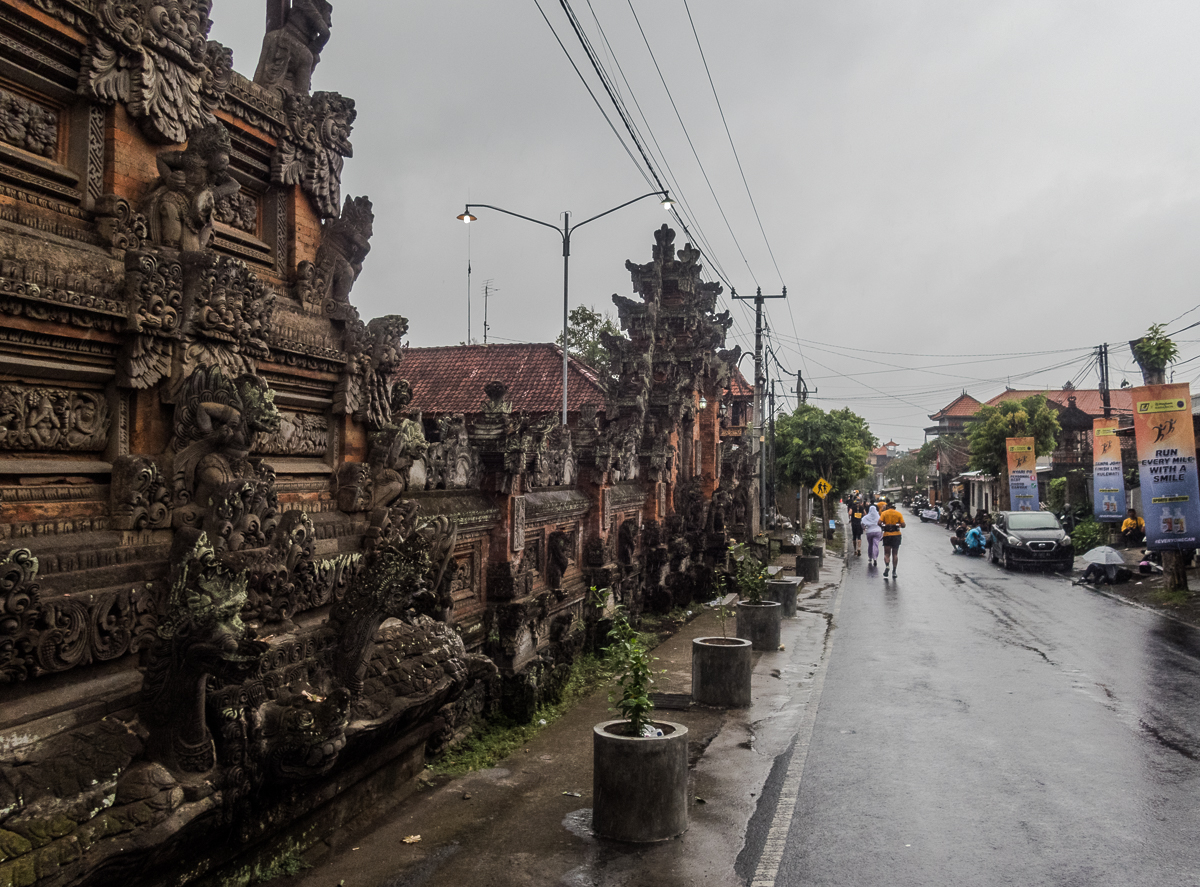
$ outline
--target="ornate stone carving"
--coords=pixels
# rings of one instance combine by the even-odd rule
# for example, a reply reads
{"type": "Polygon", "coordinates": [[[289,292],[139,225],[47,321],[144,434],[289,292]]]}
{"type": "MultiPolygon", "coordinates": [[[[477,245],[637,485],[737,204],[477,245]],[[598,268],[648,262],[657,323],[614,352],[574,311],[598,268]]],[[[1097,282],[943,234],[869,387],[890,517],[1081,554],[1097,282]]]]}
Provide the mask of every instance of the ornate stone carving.
{"type": "Polygon", "coordinates": [[[510,529],[511,539],[511,547],[514,552],[520,552],[525,548],[526,525],[525,519],[526,511],[526,501],[524,496],[516,496],[511,498],[511,525],[510,529]]]}
{"type": "Polygon", "coordinates": [[[210,674],[228,681],[241,679],[253,672],[266,649],[241,622],[240,613],[247,597],[245,573],[233,574],[226,569],[204,533],[187,530],[179,532],[172,552],[170,588],[153,644],[150,648],[138,716],[148,731],[146,757],[176,771],[206,773],[215,765],[215,750],[204,716],[207,679],[210,674]]]}
{"type": "Polygon", "coordinates": [[[239,259],[207,253],[198,265],[196,285],[192,302],[190,333],[237,344],[244,355],[259,358],[268,356],[270,352],[266,339],[276,299],[275,294],[239,259]]]}
{"type": "Polygon", "coordinates": [[[144,216],[134,210],[127,200],[116,195],[109,194],[98,197],[96,203],[96,221],[102,243],[114,249],[129,250],[138,250],[149,235],[147,222],[144,216]]]}
{"type": "Polygon", "coordinates": [[[557,416],[549,416],[546,421],[547,428],[540,429],[536,446],[536,462],[532,480],[535,486],[560,486],[574,484],[578,472],[577,461],[572,444],[572,436],[570,430],[559,425],[557,416]]]}
{"type": "Polygon", "coordinates": [[[130,249],[125,258],[125,289],[129,313],[128,320],[129,328],[134,332],[164,337],[178,337],[183,323],[183,298],[184,276],[183,266],[177,254],[169,255],[157,252],[142,252],[130,249]]]}
{"type": "Polygon", "coordinates": [[[281,421],[279,430],[268,435],[264,435],[254,450],[261,453],[303,456],[323,456],[328,450],[330,430],[327,416],[320,414],[286,411],[281,413],[281,421]]]}
{"type": "Polygon", "coordinates": [[[438,421],[440,441],[432,446],[429,453],[429,489],[465,489],[477,486],[480,468],[478,449],[470,445],[464,414],[441,417],[438,421]]]}
{"type": "Polygon", "coordinates": [[[269,21],[254,81],[258,85],[276,91],[282,96],[288,93],[309,95],[312,74],[320,60],[320,53],[330,38],[332,8],[328,0],[289,0],[283,9],[274,8],[282,13],[282,21],[269,21]]]}
{"type": "Polygon", "coordinates": [[[353,100],[332,92],[318,92],[310,96],[288,93],[284,98],[286,125],[272,159],[271,171],[273,184],[282,185],[299,185],[312,200],[322,218],[337,217],[341,202],[341,176],[345,159],[353,155],[349,137],[356,115],[353,100]]]}
{"type": "Polygon", "coordinates": [[[114,524],[118,529],[133,530],[163,529],[170,526],[172,497],[170,486],[154,461],[142,456],[127,455],[118,457],[113,462],[111,493],[114,524]]]}
{"type": "Polygon", "coordinates": [[[197,526],[210,505],[226,497],[219,492],[233,481],[258,479],[258,474],[247,460],[258,433],[277,433],[281,419],[273,403],[274,393],[260,376],[243,375],[230,382],[219,366],[199,368],[188,377],[183,402],[176,407],[175,434],[172,444],[172,485],[176,504],[175,521],[177,525],[197,526]]]}
{"type": "Polygon", "coordinates": [[[98,452],[107,446],[111,421],[107,400],[102,392],[75,390],[17,384],[4,384],[0,389],[0,450],[98,452]]]}
{"type": "Polygon", "coordinates": [[[57,113],[39,103],[0,88],[0,141],[51,159],[56,158],[58,152],[59,132],[59,119],[57,113]]]}
{"type": "Polygon", "coordinates": [[[548,542],[546,570],[546,580],[548,587],[557,592],[562,591],[562,582],[563,576],[570,564],[573,552],[572,537],[563,531],[555,531],[550,534],[548,542]]]}
{"type": "Polygon", "coordinates": [[[256,195],[244,191],[227,195],[217,202],[213,213],[215,220],[253,235],[258,234],[259,201],[256,195]]]}
{"type": "Polygon", "coordinates": [[[39,613],[40,589],[36,581],[39,567],[38,560],[27,548],[10,551],[0,563],[0,682],[11,682],[27,678],[33,671],[36,646],[34,626],[39,613]]]}
{"type": "Polygon", "coordinates": [[[444,615],[452,603],[451,589],[456,565],[453,552],[458,530],[444,516],[425,523],[417,523],[415,505],[407,503],[378,513],[373,521],[375,535],[361,572],[352,583],[345,597],[331,611],[330,622],[339,639],[333,662],[333,672],[336,682],[357,697],[362,692],[364,670],[376,630],[387,617],[413,619],[417,613],[444,615]]]}
{"type": "Polygon", "coordinates": [[[399,315],[388,315],[372,319],[365,327],[359,322],[348,328],[345,349],[349,357],[345,373],[334,394],[335,413],[352,414],[373,429],[381,429],[392,422],[393,377],[398,370],[402,356],[402,340],[408,329],[407,320],[399,315]]]}
{"type": "Polygon", "coordinates": [[[208,41],[210,0],[106,0],[97,4],[89,45],[82,60],[80,90],[92,99],[111,104],[121,101],[151,139],[165,143],[184,143],[192,131],[214,121],[213,113],[232,81],[232,51],[213,41],[208,41]]]}
{"type": "Polygon", "coordinates": [[[323,222],[321,243],[314,263],[301,262],[297,268],[298,294],[304,304],[318,308],[333,319],[343,319],[350,313],[349,296],[354,284],[362,270],[365,258],[369,252],[374,218],[371,201],[365,197],[347,197],[340,217],[323,222]]]}
{"type": "Polygon", "coordinates": [[[156,159],[160,176],[143,202],[142,210],[148,222],[150,238],[153,243],[189,252],[204,250],[211,239],[213,215],[216,206],[239,191],[240,185],[228,173],[231,145],[229,134],[222,124],[215,122],[193,131],[184,150],[161,152],[156,159]]]}

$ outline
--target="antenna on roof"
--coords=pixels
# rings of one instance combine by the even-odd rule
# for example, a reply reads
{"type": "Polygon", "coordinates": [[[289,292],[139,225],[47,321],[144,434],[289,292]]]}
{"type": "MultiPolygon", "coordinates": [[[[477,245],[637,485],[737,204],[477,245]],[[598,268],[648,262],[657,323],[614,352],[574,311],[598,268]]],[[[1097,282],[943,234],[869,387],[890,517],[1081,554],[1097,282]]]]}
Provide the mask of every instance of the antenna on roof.
{"type": "Polygon", "coordinates": [[[483,342],[485,346],[488,342],[488,332],[490,328],[488,321],[488,300],[492,294],[499,292],[499,289],[493,285],[493,279],[489,279],[484,282],[483,290],[484,296],[484,318],[483,331],[484,329],[483,342]]]}

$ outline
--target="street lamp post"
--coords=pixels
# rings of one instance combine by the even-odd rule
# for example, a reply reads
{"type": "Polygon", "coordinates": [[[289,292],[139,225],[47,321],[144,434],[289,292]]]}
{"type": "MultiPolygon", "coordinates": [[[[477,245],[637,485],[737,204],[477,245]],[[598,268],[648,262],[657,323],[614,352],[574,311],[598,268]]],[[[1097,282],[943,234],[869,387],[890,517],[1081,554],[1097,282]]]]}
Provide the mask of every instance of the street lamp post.
{"type": "Polygon", "coordinates": [[[562,425],[567,425],[568,398],[568,311],[570,236],[577,228],[648,197],[659,196],[663,207],[668,210],[675,204],[666,191],[657,191],[645,194],[589,218],[573,226],[569,224],[570,212],[565,213],[562,227],[517,213],[497,206],[482,204],[467,204],[463,214],[456,217],[466,224],[478,219],[469,211],[473,208],[481,208],[493,210],[550,228],[558,232],[562,240],[564,265],[563,276],[563,368],[562,391],[562,425]]]}

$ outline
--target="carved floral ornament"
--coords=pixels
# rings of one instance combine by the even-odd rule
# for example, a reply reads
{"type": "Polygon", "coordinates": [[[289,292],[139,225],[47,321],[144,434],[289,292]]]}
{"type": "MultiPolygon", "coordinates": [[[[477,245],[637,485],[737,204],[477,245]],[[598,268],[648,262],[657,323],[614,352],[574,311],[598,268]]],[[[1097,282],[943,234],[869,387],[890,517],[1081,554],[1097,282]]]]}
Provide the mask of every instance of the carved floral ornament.
{"type": "Polygon", "coordinates": [[[210,1],[199,0],[100,0],[95,7],[95,26],[82,62],[80,90],[93,99],[110,104],[121,101],[150,137],[165,143],[184,143],[190,131],[215,120],[213,113],[232,80],[232,51],[208,38],[210,1]]]}

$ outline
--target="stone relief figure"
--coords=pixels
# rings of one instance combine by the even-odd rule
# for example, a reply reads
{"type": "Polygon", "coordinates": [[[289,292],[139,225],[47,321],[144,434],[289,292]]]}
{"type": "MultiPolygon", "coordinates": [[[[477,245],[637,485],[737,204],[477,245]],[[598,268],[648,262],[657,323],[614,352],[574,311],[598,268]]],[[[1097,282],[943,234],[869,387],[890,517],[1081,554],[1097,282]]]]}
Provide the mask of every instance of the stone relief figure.
{"type": "Polygon", "coordinates": [[[85,451],[102,451],[107,444],[110,425],[109,407],[101,391],[76,391],[38,386],[11,384],[0,389],[0,450],[85,451]]]}
{"type": "Polygon", "coordinates": [[[161,152],[156,159],[159,177],[143,204],[142,211],[147,220],[151,241],[159,245],[186,251],[200,251],[207,247],[212,235],[213,213],[218,202],[238,192],[241,186],[228,173],[231,145],[229,134],[221,123],[211,123],[192,133],[185,150],[161,152]]]}
{"type": "Polygon", "coordinates": [[[271,21],[264,40],[259,62],[254,78],[255,83],[283,94],[288,92],[309,95],[312,75],[320,59],[320,53],[330,39],[331,31],[332,5],[326,0],[292,0],[283,7],[273,4],[275,17],[282,13],[282,21],[271,21]]]}
{"type": "Polygon", "coordinates": [[[571,561],[571,537],[561,530],[550,533],[547,550],[546,575],[547,584],[561,601],[562,597],[562,583],[563,577],[571,561]]]}
{"type": "Polygon", "coordinates": [[[257,471],[247,460],[258,434],[278,432],[281,417],[274,404],[274,393],[261,377],[246,374],[229,381],[218,366],[197,368],[187,380],[183,402],[176,408],[175,436],[171,446],[174,454],[172,475],[176,506],[176,524],[196,526],[210,507],[223,499],[221,488],[237,480],[257,478],[257,471]]]}
{"type": "Polygon", "coordinates": [[[418,524],[416,505],[407,502],[392,508],[377,511],[373,519],[373,538],[361,570],[342,599],[331,610],[330,623],[339,637],[332,670],[337,685],[346,688],[356,697],[361,694],[364,684],[364,671],[376,632],[385,619],[392,617],[412,621],[419,613],[444,618],[451,604],[450,591],[457,563],[453,555],[458,528],[444,517],[418,524]]]}
{"type": "Polygon", "coordinates": [[[393,380],[399,368],[403,352],[403,338],[408,329],[407,319],[398,315],[386,315],[374,318],[366,326],[359,322],[348,325],[344,349],[349,356],[343,375],[334,393],[334,413],[352,414],[374,431],[393,423],[393,380]]]}
{"type": "Polygon", "coordinates": [[[148,652],[145,676],[139,704],[139,717],[147,730],[146,757],[175,771],[207,773],[216,762],[212,737],[205,722],[205,698],[209,675],[229,681],[242,680],[254,670],[267,648],[241,621],[239,613],[247,598],[246,575],[227,572],[205,534],[191,529],[179,532],[172,550],[170,587],[154,641],[148,652]]]}
{"type": "Polygon", "coordinates": [[[366,197],[347,197],[340,217],[323,222],[321,243],[314,262],[301,262],[297,269],[299,301],[320,309],[328,316],[339,320],[355,316],[349,303],[350,292],[362,270],[365,259],[370,250],[374,216],[371,201],[366,197]]]}

